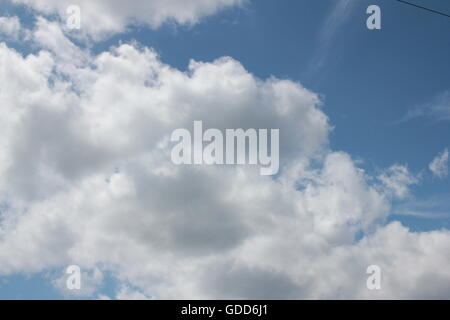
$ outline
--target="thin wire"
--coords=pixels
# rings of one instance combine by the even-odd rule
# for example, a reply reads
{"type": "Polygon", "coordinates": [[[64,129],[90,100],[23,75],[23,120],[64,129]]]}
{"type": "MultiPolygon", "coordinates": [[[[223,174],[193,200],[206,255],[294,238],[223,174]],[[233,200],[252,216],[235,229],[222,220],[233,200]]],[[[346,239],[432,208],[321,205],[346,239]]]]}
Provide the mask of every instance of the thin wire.
{"type": "Polygon", "coordinates": [[[448,17],[449,19],[450,17],[450,15],[439,11],[428,8],[412,3],[402,0],[395,0],[397,1],[411,6],[425,10],[433,13],[448,17]]]}

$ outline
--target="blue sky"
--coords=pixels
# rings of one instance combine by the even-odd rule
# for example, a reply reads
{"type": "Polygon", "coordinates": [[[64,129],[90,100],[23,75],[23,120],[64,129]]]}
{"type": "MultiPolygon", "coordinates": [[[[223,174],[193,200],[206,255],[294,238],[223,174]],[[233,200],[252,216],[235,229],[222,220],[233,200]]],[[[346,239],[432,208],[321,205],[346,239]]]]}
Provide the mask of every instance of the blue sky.
{"type": "MultiPolygon", "coordinates": [[[[392,211],[386,222],[399,221],[413,232],[422,232],[450,228],[450,178],[436,178],[428,168],[430,162],[450,145],[450,120],[430,111],[430,107],[437,104],[440,96],[444,96],[447,114],[450,114],[450,101],[446,95],[450,89],[450,19],[391,0],[354,0],[342,15],[330,20],[339,2],[335,0],[308,1],[286,0],[259,0],[248,2],[242,6],[227,8],[215,14],[202,18],[199,23],[187,26],[169,22],[155,30],[142,25],[132,26],[129,32],[120,33],[88,45],[93,54],[99,54],[113,46],[135,40],[142,45],[154,48],[159,55],[162,62],[182,71],[186,70],[190,60],[210,62],[223,56],[229,56],[241,63],[247,71],[261,79],[273,77],[298,82],[321,97],[323,111],[329,118],[333,129],[329,137],[331,150],[347,152],[368,175],[376,177],[393,164],[406,165],[414,176],[419,177],[420,182],[411,186],[411,195],[406,199],[392,200],[392,211]],[[366,8],[372,4],[380,5],[382,15],[382,30],[368,30],[366,26],[366,8]],[[414,110],[421,110],[417,117],[408,117],[414,110]],[[408,215],[404,212],[421,212],[421,216],[408,215]]],[[[61,273],[63,268],[49,268],[32,275],[18,274],[4,277],[0,282],[0,299],[65,298],[50,282],[48,273],[61,273]]],[[[0,16],[20,16],[23,27],[34,25],[34,12],[0,0],[0,16]]],[[[97,293],[113,296],[120,286],[119,281],[106,275],[97,293]]],[[[445,0],[414,0],[414,3],[450,13],[450,3],[445,0]]],[[[19,41],[9,41],[8,45],[25,54],[39,51],[32,45],[19,41]]]]}

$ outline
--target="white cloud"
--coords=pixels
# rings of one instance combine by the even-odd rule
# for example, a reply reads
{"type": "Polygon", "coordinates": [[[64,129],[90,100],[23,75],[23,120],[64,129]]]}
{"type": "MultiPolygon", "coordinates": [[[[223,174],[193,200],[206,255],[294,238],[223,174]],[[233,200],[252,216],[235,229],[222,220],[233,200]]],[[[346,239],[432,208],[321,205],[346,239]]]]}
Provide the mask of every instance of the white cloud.
{"type": "Polygon", "coordinates": [[[88,0],[10,0],[15,3],[24,4],[44,14],[58,14],[64,23],[68,17],[67,8],[71,5],[76,5],[80,7],[81,11],[81,31],[95,38],[100,38],[113,33],[120,33],[125,31],[129,25],[145,25],[154,29],[160,27],[163,23],[172,21],[184,25],[191,25],[196,23],[202,18],[215,13],[224,8],[242,4],[245,0],[135,0],[132,5],[121,0],[98,0],[94,1],[88,0]]]}
{"type": "Polygon", "coordinates": [[[123,286],[119,291],[116,296],[116,299],[119,300],[149,300],[149,298],[143,294],[141,292],[130,289],[128,286],[123,286]]]}
{"type": "Polygon", "coordinates": [[[422,117],[428,118],[439,121],[446,121],[450,120],[450,91],[444,91],[432,99],[432,101],[414,108],[408,111],[408,113],[398,122],[403,122],[422,117]]]}
{"type": "Polygon", "coordinates": [[[354,1],[350,0],[338,0],[332,8],[326,18],[320,33],[320,41],[328,43],[324,46],[328,46],[328,44],[332,39],[338,30],[343,27],[345,23],[351,15],[356,5],[354,1]]]}
{"type": "Polygon", "coordinates": [[[3,35],[14,40],[16,40],[19,36],[21,29],[21,24],[19,19],[16,15],[12,17],[0,17],[0,35],[3,35]]]}
{"type": "Polygon", "coordinates": [[[388,195],[401,199],[406,198],[410,193],[410,186],[418,183],[419,179],[410,173],[408,168],[406,166],[397,164],[392,166],[384,172],[378,176],[378,178],[387,192],[388,195]]]}
{"type": "Polygon", "coordinates": [[[42,51],[25,57],[4,44],[0,44],[0,60],[2,64],[0,96],[0,202],[8,204],[0,225],[0,274],[28,273],[75,264],[86,270],[108,271],[122,286],[116,298],[378,298],[449,297],[450,271],[444,267],[450,263],[450,233],[444,230],[427,233],[413,233],[398,223],[382,225],[389,213],[391,196],[406,197],[409,185],[417,181],[404,166],[394,166],[381,175],[382,185],[372,185],[370,176],[356,166],[349,154],[330,151],[328,144],[330,125],[317,95],[298,83],[274,78],[263,80],[252,75],[237,61],[226,57],[210,62],[191,62],[186,73],[162,63],[154,51],[134,43],[124,44],[96,55],[74,48],[52,22],[39,19],[32,38],[42,51]],[[171,163],[168,139],[174,128],[188,128],[199,118],[207,126],[218,128],[281,128],[280,155],[282,170],[276,179],[260,176],[257,167],[214,167],[175,166],[171,163]],[[383,291],[375,292],[366,289],[366,267],[378,264],[383,270],[383,291]],[[361,234],[365,235],[361,241],[354,240],[361,234]],[[49,33],[56,43],[48,42],[49,33]]]}
{"type": "Polygon", "coordinates": [[[336,0],[326,16],[318,35],[317,46],[308,67],[307,74],[314,75],[320,74],[319,70],[323,68],[331,52],[335,51],[332,46],[336,41],[337,34],[342,30],[355,10],[359,5],[357,1],[347,0],[336,0]]]}
{"type": "Polygon", "coordinates": [[[442,179],[448,176],[448,162],[449,154],[448,149],[445,149],[444,151],[436,156],[429,165],[429,168],[435,177],[442,179]]]}

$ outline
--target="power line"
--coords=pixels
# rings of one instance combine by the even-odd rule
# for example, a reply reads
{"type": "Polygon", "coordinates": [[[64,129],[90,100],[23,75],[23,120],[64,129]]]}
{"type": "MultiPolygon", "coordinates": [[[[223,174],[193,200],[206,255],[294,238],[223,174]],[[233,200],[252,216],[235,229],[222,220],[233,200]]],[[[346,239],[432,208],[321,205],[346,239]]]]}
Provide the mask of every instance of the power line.
{"type": "Polygon", "coordinates": [[[411,6],[425,10],[433,13],[448,17],[449,19],[450,17],[450,15],[439,11],[428,8],[412,3],[402,0],[395,0],[397,1],[411,6]]]}

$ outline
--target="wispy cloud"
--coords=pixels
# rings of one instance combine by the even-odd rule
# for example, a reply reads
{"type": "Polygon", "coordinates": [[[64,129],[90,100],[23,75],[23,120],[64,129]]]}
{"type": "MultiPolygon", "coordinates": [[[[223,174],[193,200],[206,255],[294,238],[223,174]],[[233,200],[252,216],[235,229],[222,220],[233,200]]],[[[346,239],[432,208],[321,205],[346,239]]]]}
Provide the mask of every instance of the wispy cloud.
{"type": "Polygon", "coordinates": [[[308,74],[313,74],[321,69],[327,61],[332,46],[335,41],[337,35],[342,29],[351,16],[357,5],[357,1],[349,0],[338,0],[328,13],[320,30],[318,36],[318,41],[316,49],[307,71],[308,74]]]}
{"type": "Polygon", "coordinates": [[[434,196],[427,199],[417,199],[409,201],[408,202],[398,206],[393,210],[393,214],[400,215],[404,215],[416,217],[421,218],[433,219],[450,218],[450,203],[448,194],[442,194],[440,195],[434,196]]]}
{"type": "Polygon", "coordinates": [[[438,154],[429,165],[429,168],[432,172],[434,176],[442,179],[448,176],[448,162],[449,154],[448,149],[445,149],[442,153],[438,154]]]}
{"type": "Polygon", "coordinates": [[[416,107],[408,111],[406,114],[399,122],[404,122],[409,121],[416,118],[423,117],[429,118],[435,120],[442,121],[446,121],[450,120],[450,91],[446,91],[439,94],[435,97],[429,102],[425,104],[416,107]]]}
{"type": "Polygon", "coordinates": [[[356,2],[352,0],[338,0],[335,5],[327,17],[322,28],[320,35],[321,42],[325,44],[330,43],[334,36],[345,23],[347,21],[355,7],[356,2]]]}

